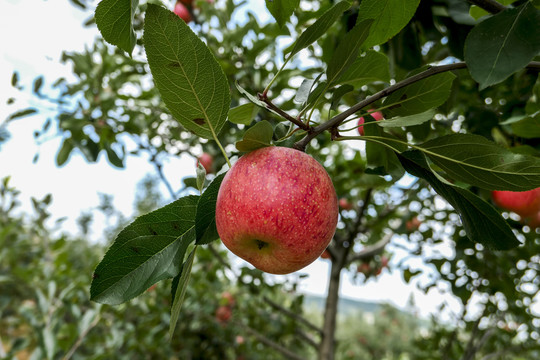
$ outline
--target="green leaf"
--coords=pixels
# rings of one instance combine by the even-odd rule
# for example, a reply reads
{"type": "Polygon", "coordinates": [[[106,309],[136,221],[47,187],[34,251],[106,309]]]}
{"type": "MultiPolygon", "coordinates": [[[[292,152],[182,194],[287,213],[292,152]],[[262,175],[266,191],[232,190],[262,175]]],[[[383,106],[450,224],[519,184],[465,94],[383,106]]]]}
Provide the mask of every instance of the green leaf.
{"type": "Polygon", "coordinates": [[[368,50],[365,54],[357,58],[348,70],[344,72],[344,73],[339,80],[339,83],[346,84],[350,84],[356,87],[360,87],[373,82],[378,81],[389,83],[390,81],[389,62],[388,58],[385,54],[372,50],[368,50]]]}
{"type": "Polygon", "coordinates": [[[11,82],[12,87],[16,87],[18,86],[19,76],[18,72],[15,71],[12,73],[11,82]]]}
{"type": "Polygon", "coordinates": [[[431,171],[424,156],[421,152],[413,150],[397,156],[407,172],[414,176],[421,178],[427,181],[439,195],[446,199],[451,206],[457,211],[460,216],[463,226],[470,240],[481,244],[491,249],[500,250],[506,250],[516,247],[521,244],[516,238],[511,229],[499,213],[494,207],[471,192],[465,189],[440,181],[438,177],[431,171]]]}
{"type": "Polygon", "coordinates": [[[235,124],[239,124],[248,125],[252,122],[259,110],[257,106],[253,103],[245,103],[247,104],[240,105],[236,107],[229,110],[228,119],[235,124]]]}
{"type": "Polygon", "coordinates": [[[195,247],[188,257],[186,261],[182,266],[181,272],[175,278],[173,282],[172,292],[173,298],[173,303],[171,307],[171,317],[169,329],[169,339],[172,339],[177,322],[179,317],[181,306],[182,306],[190,276],[194,259],[194,257],[197,247],[195,247]]]}
{"type": "Polygon", "coordinates": [[[33,108],[26,108],[28,109],[21,110],[9,115],[6,121],[9,121],[24,117],[32,115],[36,113],[37,113],[37,109],[33,108]]]}
{"type": "Polygon", "coordinates": [[[348,70],[357,58],[361,46],[369,34],[369,29],[373,22],[371,19],[367,19],[356,24],[354,28],[345,35],[335,51],[329,64],[326,72],[328,85],[332,87],[346,70],[348,70]]]}
{"type": "Polygon", "coordinates": [[[40,91],[43,84],[43,76],[39,76],[34,80],[33,87],[33,91],[36,95],[40,95],[40,91]]]}
{"type": "Polygon", "coordinates": [[[358,17],[357,22],[367,19],[374,19],[374,23],[371,27],[370,34],[364,44],[364,48],[367,48],[384,43],[400,32],[400,30],[406,26],[414,14],[421,0],[362,0],[358,10],[358,17]]]}
{"type": "Polygon", "coordinates": [[[295,43],[288,57],[290,58],[303,49],[311,44],[327,32],[327,31],[344,12],[349,9],[351,5],[350,1],[346,0],[347,1],[340,1],[328,10],[318,19],[303,32],[295,43]]]}
{"type": "Polygon", "coordinates": [[[107,158],[112,165],[119,168],[123,168],[124,166],[123,161],[118,155],[110,146],[111,145],[107,145],[106,144],[105,149],[107,156],[107,158]]]}
{"type": "Polygon", "coordinates": [[[59,167],[65,164],[69,158],[69,157],[71,153],[74,148],[72,140],[69,138],[65,139],[64,140],[56,158],[56,163],[59,167]]]}
{"type": "Polygon", "coordinates": [[[346,84],[341,86],[340,86],[335,89],[332,94],[331,104],[330,109],[333,110],[337,109],[338,106],[343,96],[353,91],[354,91],[354,87],[352,85],[346,84]]]}
{"type": "Polygon", "coordinates": [[[487,11],[478,6],[474,5],[472,5],[469,10],[469,12],[470,16],[476,20],[477,20],[485,16],[490,15],[487,11]]]}
{"type": "Polygon", "coordinates": [[[536,113],[526,117],[519,121],[512,124],[512,130],[515,135],[528,139],[533,138],[540,138],[540,112],[536,113]]]}
{"type": "Polygon", "coordinates": [[[113,45],[117,46],[131,55],[136,43],[136,36],[133,27],[133,21],[139,0],[102,0],[95,9],[95,19],[97,26],[105,40],[113,45]]]}
{"type": "Polygon", "coordinates": [[[244,135],[243,140],[236,142],[236,147],[239,151],[243,152],[247,152],[255,150],[267,146],[271,146],[271,142],[273,133],[273,129],[271,125],[268,121],[264,120],[257,123],[252,127],[247,130],[244,135]]]}
{"type": "Polygon", "coordinates": [[[389,117],[404,116],[421,113],[441,105],[446,101],[450,94],[453,82],[456,76],[450,72],[446,72],[429,77],[400,89],[394,92],[387,97],[384,102],[384,106],[388,107],[384,114],[389,117]]]}
{"type": "Polygon", "coordinates": [[[423,152],[438,166],[454,179],[476,186],[490,190],[526,191],[540,186],[540,159],[530,156],[513,153],[479,135],[465,134],[455,134],[436,138],[414,148],[423,152]]]}
{"type": "Polygon", "coordinates": [[[266,0],[265,2],[267,8],[275,19],[280,27],[284,26],[294,12],[294,10],[300,5],[300,0],[266,0]]]}
{"type": "Polygon", "coordinates": [[[198,196],[185,196],[166,206],[138,218],[121,231],[95,270],[90,290],[91,300],[101,303],[115,305],[129,300],[140,294],[153,284],[163,279],[175,277],[179,273],[186,249],[195,239],[195,218],[198,196]]]}
{"type": "MultiPolygon", "coordinates": [[[[390,174],[395,179],[399,179],[404,175],[404,171],[398,160],[395,152],[389,148],[380,144],[373,142],[366,142],[366,153],[368,165],[371,169],[383,168],[385,171],[378,174],[390,174]]],[[[371,122],[366,122],[364,125],[364,133],[366,137],[371,136],[375,136],[383,138],[391,136],[384,133],[382,129],[374,125],[374,124],[365,126],[371,122]]],[[[373,119],[372,124],[376,121],[370,116],[368,116],[367,119],[373,119]]]]}
{"type": "Polygon", "coordinates": [[[480,89],[499,83],[515,72],[525,67],[540,51],[540,12],[528,1],[516,8],[510,8],[483,21],[471,30],[465,42],[464,56],[472,77],[480,84],[480,89]]]}
{"type": "Polygon", "coordinates": [[[376,122],[377,125],[383,127],[404,127],[418,125],[422,124],[432,119],[436,112],[434,109],[431,109],[422,113],[406,116],[400,117],[396,117],[389,119],[384,119],[376,122]]]}
{"type": "Polygon", "coordinates": [[[148,4],[144,29],[144,42],[150,67],[154,80],[163,100],[174,117],[187,129],[199,136],[208,139],[212,139],[219,133],[226,121],[230,103],[230,93],[227,79],[221,67],[213,55],[206,46],[184,21],[173,13],[159,6],[148,4]]]}
{"type": "Polygon", "coordinates": [[[219,238],[217,231],[215,220],[216,205],[218,192],[222,181],[225,176],[225,172],[216,177],[201,196],[198,202],[197,210],[195,219],[196,229],[196,245],[202,245],[207,244],[219,238]]]}
{"type": "Polygon", "coordinates": [[[206,178],[206,170],[202,164],[198,161],[197,163],[196,174],[196,186],[201,194],[204,187],[204,186],[206,178]]]}
{"type": "MultiPolygon", "coordinates": [[[[312,88],[316,81],[315,79],[304,79],[301,84],[299,88],[297,90],[295,95],[294,102],[300,104],[304,104],[307,100],[311,91],[312,88]]],[[[320,74],[317,79],[317,81],[320,76],[320,74]]]]}

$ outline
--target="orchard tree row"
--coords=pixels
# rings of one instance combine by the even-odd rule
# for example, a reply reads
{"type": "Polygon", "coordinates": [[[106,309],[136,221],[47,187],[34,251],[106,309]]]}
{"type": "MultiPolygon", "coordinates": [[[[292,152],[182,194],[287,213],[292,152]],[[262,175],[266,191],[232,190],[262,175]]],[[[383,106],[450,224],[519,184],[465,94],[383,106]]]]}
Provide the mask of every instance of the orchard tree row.
{"type": "MultiPolygon", "coordinates": [[[[43,77],[34,80],[34,95],[57,105],[55,124],[64,140],[56,160],[62,166],[75,152],[94,162],[102,152],[114,166],[122,167],[126,156],[148,154],[175,201],[135,220],[120,232],[95,270],[90,292],[94,302],[117,305],[144,293],[153,284],[172,278],[170,337],[174,334],[199,248],[220,240],[230,251],[265,273],[282,274],[297,272],[324,254],[331,262],[323,328],[313,328],[315,340],[308,336],[320,359],[334,359],[337,305],[342,272],[365,280],[387,265],[390,249],[403,249],[411,255],[392,265],[408,281],[422,273],[407,260],[420,257],[432,270],[424,290],[448,288],[463,303],[453,330],[444,329],[424,343],[426,359],[438,352],[441,357],[471,359],[479,355],[504,357],[507,353],[538,354],[540,318],[531,308],[538,294],[540,203],[540,84],[538,80],[540,41],[540,5],[534,1],[373,0],[351,1],[266,1],[271,20],[262,22],[249,3],[189,1],[175,3],[101,0],[89,24],[95,23],[107,44],[100,40],[84,53],[65,53],[63,60],[72,64],[78,82],[54,81],[61,94],[53,98],[42,93],[43,77]],[[182,184],[165,178],[162,169],[167,158],[186,154],[199,159],[197,169],[182,184]],[[124,134],[137,144],[136,149],[126,149],[124,134]],[[440,250],[446,245],[453,247],[451,256],[440,250]]],[[[26,109],[13,114],[9,120],[34,114],[36,109],[26,109]]],[[[35,136],[43,137],[50,132],[50,119],[35,136]]],[[[284,356],[293,357],[293,349],[281,349],[284,356]]]]}

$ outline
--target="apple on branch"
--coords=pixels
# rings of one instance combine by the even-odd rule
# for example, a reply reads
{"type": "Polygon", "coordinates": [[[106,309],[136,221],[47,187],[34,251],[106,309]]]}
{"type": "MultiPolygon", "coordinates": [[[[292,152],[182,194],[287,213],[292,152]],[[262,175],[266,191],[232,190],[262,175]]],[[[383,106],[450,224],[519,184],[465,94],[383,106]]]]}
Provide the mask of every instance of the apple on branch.
{"type": "Polygon", "coordinates": [[[492,198],[494,203],[501,208],[514,212],[523,218],[527,218],[533,216],[540,211],[540,188],[536,188],[528,191],[519,192],[509,191],[492,191],[492,198]]]}
{"type": "Polygon", "coordinates": [[[200,163],[204,168],[205,169],[207,174],[211,174],[213,171],[213,156],[207,153],[203,153],[202,155],[197,158],[197,165],[200,163]]]}
{"type": "Polygon", "coordinates": [[[216,207],[216,224],[219,236],[226,247],[234,253],[262,271],[275,274],[287,274],[299,270],[313,262],[324,252],[335,232],[338,219],[338,204],[336,192],[329,176],[325,170],[314,158],[298,150],[282,147],[265,147],[251,152],[241,157],[232,167],[224,178],[218,193],[216,207]]]}
{"type": "MultiPolygon", "coordinates": [[[[377,121],[384,119],[384,117],[382,113],[377,111],[374,111],[374,109],[370,109],[369,112],[373,112],[370,115],[377,121]]],[[[364,134],[364,129],[363,125],[365,121],[364,117],[360,117],[358,123],[358,131],[361,136],[365,135],[364,134]]]]}
{"type": "Polygon", "coordinates": [[[183,1],[185,2],[178,0],[174,8],[174,13],[187,23],[191,21],[192,19],[191,15],[188,9],[188,8],[183,4],[189,2],[187,1],[183,1]]]}

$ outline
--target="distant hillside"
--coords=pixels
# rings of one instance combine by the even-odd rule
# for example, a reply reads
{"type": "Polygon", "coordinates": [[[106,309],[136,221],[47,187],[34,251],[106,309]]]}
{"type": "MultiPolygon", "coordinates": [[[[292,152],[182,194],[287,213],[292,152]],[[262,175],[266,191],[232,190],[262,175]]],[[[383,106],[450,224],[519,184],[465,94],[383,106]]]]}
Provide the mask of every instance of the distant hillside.
{"type": "MultiPolygon", "coordinates": [[[[341,297],[338,303],[338,313],[345,316],[357,313],[359,311],[367,313],[374,313],[379,309],[381,305],[377,303],[373,302],[369,302],[345,298],[341,297]]],[[[324,310],[325,302],[325,297],[320,296],[316,295],[306,294],[304,298],[304,304],[306,308],[314,308],[320,310],[321,312],[324,310]]]]}

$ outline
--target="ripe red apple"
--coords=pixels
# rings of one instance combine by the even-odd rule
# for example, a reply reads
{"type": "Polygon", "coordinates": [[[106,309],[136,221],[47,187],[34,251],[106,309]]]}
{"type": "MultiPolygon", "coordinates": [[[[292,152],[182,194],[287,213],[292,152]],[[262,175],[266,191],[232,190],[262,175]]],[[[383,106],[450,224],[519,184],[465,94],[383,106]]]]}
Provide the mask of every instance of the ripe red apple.
{"type": "Polygon", "coordinates": [[[213,162],[213,156],[207,153],[203,153],[202,155],[198,157],[197,162],[197,166],[199,162],[205,169],[208,174],[212,173],[213,171],[213,166],[212,168],[213,162]]]}
{"type": "Polygon", "coordinates": [[[522,192],[504,191],[493,191],[492,196],[494,203],[501,208],[514,212],[524,218],[531,216],[540,211],[540,187],[532,190],[522,192]]]}
{"type": "Polygon", "coordinates": [[[381,267],[383,268],[388,266],[389,259],[385,256],[382,256],[381,259],[381,267]]]}
{"type": "Polygon", "coordinates": [[[235,298],[234,297],[230,292],[226,291],[221,294],[221,297],[226,306],[230,306],[230,307],[234,306],[235,302],[235,298]]]}
{"type": "Polygon", "coordinates": [[[421,222],[417,217],[413,217],[413,218],[407,221],[405,225],[408,232],[412,232],[418,230],[421,224],[421,222]]]}
{"type": "Polygon", "coordinates": [[[262,271],[277,274],[287,274],[303,268],[318,258],[328,245],[335,232],[338,218],[337,196],[331,180],[324,168],[313,158],[303,152],[294,149],[281,147],[265,147],[244,155],[234,164],[225,177],[218,192],[216,207],[216,226],[221,239],[227,248],[262,271]]]}
{"type": "Polygon", "coordinates": [[[177,2],[174,8],[174,13],[177,15],[187,23],[191,21],[192,20],[190,12],[182,2],[183,1],[177,1],[177,2]]]}
{"type": "MultiPolygon", "coordinates": [[[[384,119],[384,117],[381,112],[375,111],[375,112],[371,112],[375,109],[371,109],[368,111],[373,113],[369,114],[377,121],[384,119]]],[[[364,117],[360,117],[358,123],[358,131],[361,136],[365,135],[364,134],[364,130],[363,125],[365,121],[364,117]]]]}
{"type": "Polygon", "coordinates": [[[339,201],[339,207],[343,209],[344,210],[350,210],[352,209],[352,205],[348,200],[344,198],[340,198],[339,201]]]}
{"type": "Polygon", "coordinates": [[[320,257],[323,259],[330,259],[331,257],[330,253],[326,248],[323,253],[322,253],[320,257]]]}
{"type": "Polygon", "coordinates": [[[215,316],[218,321],[222,323],[228,322],[232,316],[232,311],[230,307],[226,306],[219,306],[216,311],[215,316]]]}
{"type": "Polygon", "coordinates": [[[192,6],[193,0],[178,0],[178,2],[180,2],[185,5],[188,6],[192,6]]]}
{"type": "Polygon", "coordinates": [[[362,262],[362,263],[358,265],[357,270],[358,272],[363,274],[367,277],[370,274],[371,270],[370,264],[367,262],[362,262]]]}

